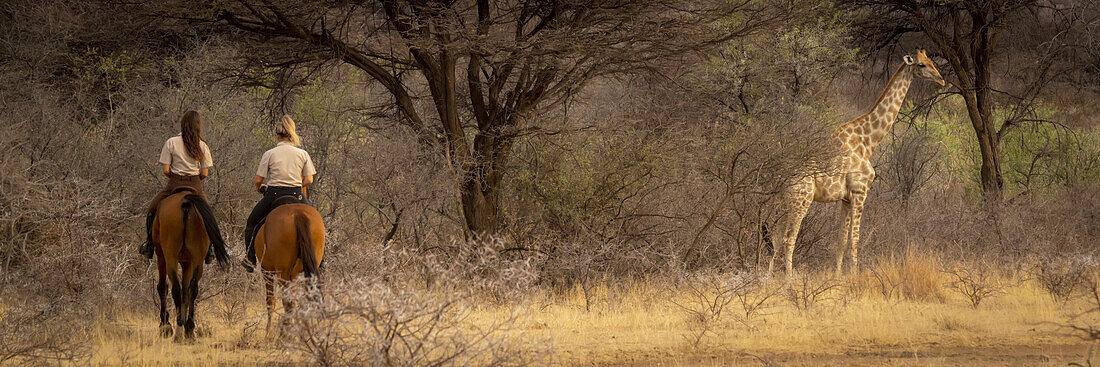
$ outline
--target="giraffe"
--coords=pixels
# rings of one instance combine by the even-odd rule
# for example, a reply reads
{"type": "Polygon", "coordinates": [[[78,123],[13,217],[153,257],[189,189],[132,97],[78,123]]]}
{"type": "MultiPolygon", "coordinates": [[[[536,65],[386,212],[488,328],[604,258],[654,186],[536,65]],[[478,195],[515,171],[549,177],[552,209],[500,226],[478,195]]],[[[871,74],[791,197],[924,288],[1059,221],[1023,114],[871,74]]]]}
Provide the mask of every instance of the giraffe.
{"type": "MultiPolygon", "coordinates": [[[[781,207],[784,211],[775,225],[777,230],[771,233],[772,244],[786,244],[786,273],[789,278],[792,274],[794,248],[801,223],[812,202],[839,202],[844,220],[844,228],[837,250],[836,274],[841,276],[846,244],[850,244],[851,270],[855,272],[858,265],[857,250],[862,212],[869,188],[876,174],[870,161],[872,153],[892,127],[913,79],[917,77],[938,83],[943,88],[945,81],[923,49],[917,49],[916,54],[903,56],[903,63],[893,76],[869,113],[839,126],[834,132],[830,143],[839,145],[840,154],[829,161],[833,169],[825,173],[809,175],[788,186],[780,194],[781,207]]],[[[769,262],[769,272],[771,272],[778,249],[776,247],[769,262]]]]}

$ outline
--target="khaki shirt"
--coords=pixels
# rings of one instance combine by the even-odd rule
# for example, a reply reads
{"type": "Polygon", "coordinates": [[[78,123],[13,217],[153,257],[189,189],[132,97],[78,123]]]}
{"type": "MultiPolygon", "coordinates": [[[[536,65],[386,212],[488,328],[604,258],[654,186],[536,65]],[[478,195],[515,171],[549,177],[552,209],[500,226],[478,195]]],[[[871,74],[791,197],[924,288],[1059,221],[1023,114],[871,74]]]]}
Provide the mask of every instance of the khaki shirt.
{"type": "Polygon", "coordinates": [[[309,154],[304,150],[286,142],[279,142],[276,147],[267,151],[262,155],[256,175],[264,178],[264,184],[269,186],[290,187],[301,187],[305,176],[315,175],[316,171],[309,154]]]}
{"type": "Polygon", "coordinates": [[[200,174],[201,168],[213,166],[210,150],[205,142],[199,141],[204,158],[201,164],[193,158],[187,153],[186,148],[181,136],[178,135],[167,140],[162,149],[159,160],[160,164],[170,165],[170,172],[178,175],[187,176],[194,176],[200,174]]]}

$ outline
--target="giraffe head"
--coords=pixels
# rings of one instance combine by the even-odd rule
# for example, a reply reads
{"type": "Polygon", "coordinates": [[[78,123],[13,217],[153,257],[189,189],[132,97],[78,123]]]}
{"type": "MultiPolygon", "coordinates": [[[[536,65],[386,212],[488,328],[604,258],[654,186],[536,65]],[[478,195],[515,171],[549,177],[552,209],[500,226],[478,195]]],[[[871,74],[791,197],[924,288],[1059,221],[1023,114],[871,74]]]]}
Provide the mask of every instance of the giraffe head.
{"type": "Polygon", "coordinates": [[[945,86],[945,80],[938,71],[933,62],[926,54],[925,50],[921,49],[917,49],[917,53],[914,55],[905,55],[903,59],[906,65],[910,65],[913,69],[914,75],[921,77],[921,78],[933,81],[937,83],[941,86],[945,86]]]}

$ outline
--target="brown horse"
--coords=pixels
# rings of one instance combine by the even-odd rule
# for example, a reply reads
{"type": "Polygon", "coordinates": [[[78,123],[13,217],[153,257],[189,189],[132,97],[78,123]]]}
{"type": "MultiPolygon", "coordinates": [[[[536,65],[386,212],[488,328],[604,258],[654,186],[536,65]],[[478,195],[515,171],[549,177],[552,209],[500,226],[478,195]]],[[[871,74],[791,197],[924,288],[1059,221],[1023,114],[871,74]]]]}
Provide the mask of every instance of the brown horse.
{"type": "Polygon", "coordinates": [[[176,325],[183,328],[183,338],[194,339],[194,306],[198,291],[198,284],[203,272],[203,260],[211,247],[220,266],[227,267],[229,262],[225,244],[214,220],[214,216],[210,207],[202,197],[189,191],[180,191],[164,199],[159,203],[152,230],[152,234],[159,272],[159,280],[157,288],[161,307],[160,317],[161,321],[160,328],[162,336],[167,337],[173,334],[173,329],[168,320],[167,301],[166,295],[169,289],[165,278],[171,280],[171,290],[177,314],[176,325]],[[177,271],[177,267],[182,268],[182,280],[177,271]]]}
{"type": "MultiPolygon", "coordinates": [[[[272,314],[275,306],[274,286],[276,281],[284,287],[299,274],[304,272],[308,280],[318,274],[318,267],[324,253],[325,231],[320,213],[310,205],[299,203],[279,205],[267,215],[265,222],[257,231],[255,242],[256,259],[265,275],[266,300],[268,311],[267,328],[270,332],[272,314]]],[[[289,311],[293,306],[292,302],[284,301],[284,308],[289,311]]]]}

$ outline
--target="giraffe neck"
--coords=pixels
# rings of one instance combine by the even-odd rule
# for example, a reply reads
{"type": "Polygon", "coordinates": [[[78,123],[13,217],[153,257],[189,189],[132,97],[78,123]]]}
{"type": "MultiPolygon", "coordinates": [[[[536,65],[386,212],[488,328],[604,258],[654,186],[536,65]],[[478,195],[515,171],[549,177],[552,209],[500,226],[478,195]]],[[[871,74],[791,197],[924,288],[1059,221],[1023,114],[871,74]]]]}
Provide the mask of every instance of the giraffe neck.
{"type": "Polygon", "coordinates": [[[864,145],[866,145],[872,153],[893,126],[914,76],[913,67],[903,64],[895,73],[872,109],[861,122],[864,126],[859,130],[867,132],[862,137],[864,145]]]}

